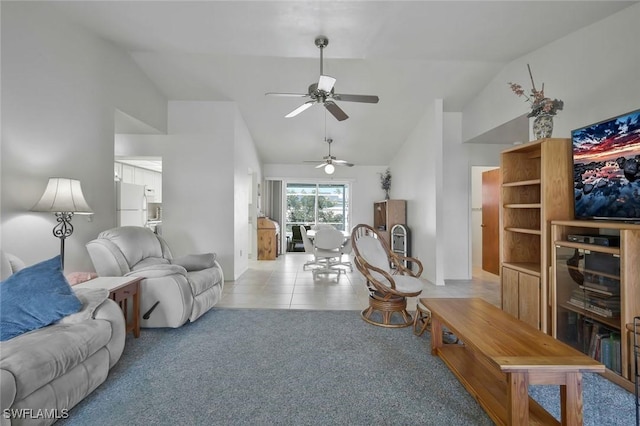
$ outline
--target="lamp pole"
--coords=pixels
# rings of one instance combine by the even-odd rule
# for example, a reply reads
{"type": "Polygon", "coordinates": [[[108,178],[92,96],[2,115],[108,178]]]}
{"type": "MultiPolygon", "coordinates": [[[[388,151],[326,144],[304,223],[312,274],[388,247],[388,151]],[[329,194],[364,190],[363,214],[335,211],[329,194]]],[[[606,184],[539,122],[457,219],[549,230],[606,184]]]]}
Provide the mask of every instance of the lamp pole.
{"type": "Polygon", "coordinates": [[[56,219],[58,223],[53,229],[53,236],[60,238],[60,244],[61,266],[64,271],[65,239],[72,235],[74,229],[71,222],[74,212],[55,212],[56,219]]]}

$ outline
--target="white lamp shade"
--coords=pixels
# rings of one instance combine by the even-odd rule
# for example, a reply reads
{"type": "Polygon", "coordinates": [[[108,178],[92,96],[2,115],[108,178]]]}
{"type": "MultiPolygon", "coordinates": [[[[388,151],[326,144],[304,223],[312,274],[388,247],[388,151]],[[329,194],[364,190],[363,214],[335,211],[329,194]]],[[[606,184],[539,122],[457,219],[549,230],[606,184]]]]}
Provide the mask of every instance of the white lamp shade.
{"type": "Polygon", "coordinates": [[[335,170],[335,166],[332,164],[327,164],[324,170],[326,174],[333,174],[335,170]]]}
{"type": "Polygon", "coordinates": [[[81,214],[89,214],[93,213],[82,193],[81,184],[79,180],[64,178],[50,178],[47,186],[41,198],[31,210],[42,212],[67,212],[81,214]]]}

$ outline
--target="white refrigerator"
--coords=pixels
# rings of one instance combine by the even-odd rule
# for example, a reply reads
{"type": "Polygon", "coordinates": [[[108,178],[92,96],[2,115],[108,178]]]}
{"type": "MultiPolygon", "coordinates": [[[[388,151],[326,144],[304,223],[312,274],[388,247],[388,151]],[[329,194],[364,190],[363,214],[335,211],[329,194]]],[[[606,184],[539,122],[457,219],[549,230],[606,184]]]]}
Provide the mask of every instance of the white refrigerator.
{"type": "Polygon", "coordinates": [[[147,222],[147,202],[145,194],[145,186],[119,182],[116,182],[116,200],[117,226],[145,226],[147,222]]]}

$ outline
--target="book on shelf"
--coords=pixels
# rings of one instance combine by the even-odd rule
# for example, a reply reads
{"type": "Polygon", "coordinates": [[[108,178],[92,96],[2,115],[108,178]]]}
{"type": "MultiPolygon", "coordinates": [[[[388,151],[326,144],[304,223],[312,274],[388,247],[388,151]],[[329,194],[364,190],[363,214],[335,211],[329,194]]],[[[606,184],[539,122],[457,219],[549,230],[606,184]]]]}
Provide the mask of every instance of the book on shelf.
{"type": "Polygon", "coordinates": [[[609,369],[621,375],[621,348],[620,335],[616,333],[612,333],[607,336],[602,335],[599,342],[600,346],[599,358],[595,359],[602,363],[609,369]]]}
{"type": "Polygon", "coordinates": [[[599,361],[605,365],[607,369],[613,370],[612,366],[611,341],[610,336],[602,336],[600,340],[600,357],[599,361]]]}
{"type": "Polygon", "coordinates": [[[616,333],[611,333],[610,340],[612,348],[611,354],[612,358],[611,364],[612,366],[612,370],[620,375],[622,373],[621,352],[621,336],[616,333]]]}
{"type": "Polygon", "coordinates": [[[584,321],[584,330],[583,332],[586,338],[588,333],[590,333],[587,349],[586,354],[605,365],[608,369],[620,374],[622,369],[621,358],[621,338],[619,333],[611,331],[607,328],[592,322],[584,321]]]}
{"type": "Polygon", "coordinates": [[[599,332],[594,335],[591,347],[591,351],[589,355],[596,360],[604,364],[605,357],[609,357],[610,353],[607,342],[608,342],[610,337],[609,333],[605,332],[599,332]]]}

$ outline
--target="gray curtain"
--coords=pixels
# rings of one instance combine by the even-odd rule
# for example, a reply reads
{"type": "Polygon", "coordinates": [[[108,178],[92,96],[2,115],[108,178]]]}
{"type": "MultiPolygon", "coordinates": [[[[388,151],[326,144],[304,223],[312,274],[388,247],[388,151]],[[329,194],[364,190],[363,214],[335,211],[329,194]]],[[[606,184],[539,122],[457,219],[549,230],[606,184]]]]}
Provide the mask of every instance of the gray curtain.
{"type": "Polygon", "coordinates": [[[284,221],[282,209],[282,181],[278,180],[266,180],[264,184],[263,197],[264,195],[264,215],[283,225],[284,221]]]}

